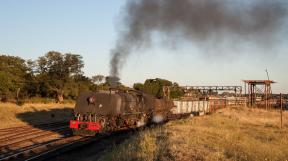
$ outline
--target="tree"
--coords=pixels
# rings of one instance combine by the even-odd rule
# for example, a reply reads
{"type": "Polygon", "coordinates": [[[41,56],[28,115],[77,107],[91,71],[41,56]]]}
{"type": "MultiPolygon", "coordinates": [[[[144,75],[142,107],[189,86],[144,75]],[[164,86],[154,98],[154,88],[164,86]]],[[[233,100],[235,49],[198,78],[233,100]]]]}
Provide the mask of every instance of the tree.
{"type": "Polygon", "coordinates": [[[183,96],[184,96],[185,93],[183,89],[179,87],[178,83],[173,83],[173,85],[174,86],[170,87],[170,96],[172,99],[179,98],[183,96]]]}
{"type": "Polygon", "coordinates": [[[64,69],[66,70],[63,70],[69,74],[69,76],[76,76],[80,75],[81,76],[83,75],[83,71],[82,70],[84,66],[83,59],[82,61],[82,56],[69,53],[62,56],[64,56],[64,69]]]}
{"type": "Polygon", "coordinates": [[[101,83],[103,83],[103,82],[105,78],[105,76],[101,75],[94,75],[96,76],[92,76],[92,82],[98,85],[101,83]]]}
{"type": "Polygon", "coordinates": [[[143,91],[154,96],[159,98],[163,98],[164,94],[163,92],[163,88],[164,86],[168,86],[170,89],[170,96],[173,100],[173,98],[178,98],[184,95],[184,91],[181,89],[177,83],[172,83],[171,81],[163,79],[157,78],[155,79],[147,79],[144,84],[140,83],[135,83],[133,86],[134,89],[143,91]]]}
{"type": "MultiPolygon", "coordinates": [[[[81,56],[79,55],[68,53],[69,54],[64,54],[55,51],[51,51],[46,54],[38,59],[37,61],[38,73],[37,77],[39,82],[39,86],[40,92],[42,96],[52,96],[63,97],[63,95],[70,92],[66,90],[73,90],[78,87],[79,88],[76,81],[79,79],[76,79],[83,76],[83,70],[84,64],[81,56]]],[[[73,96],[74,98],[74,93],[73,96]]]]}
{"type": "Polygon", "coordinates": [[[4,100],[7,99],[8,95],[10,95],[10,91],[14,90],[13,89],[13,85],[12,81],[10,77],[7,77],[7,74],[1,71],[0,72],[0,100],[4,100]]]}
{"type": "MultiPolygon", "coordinates": [[[[81,91],[93,90],[93,91],[97,90],[97,85],[93,83],[91,79],[83,75],[83,70],[84,64],[81,56],[76,54],[69,53],[63,54],[59,52],[54,51],[50,51],[43,56],[34,61],[30,60],[25,60],[19,57],[0,55],[0,100],[13,99],[17,96],[16,99],[23,97],[51,97],[58,98],[58,100],[62,100],[64,98],[76,99],[81,91]]],[[[103,82],[105,76],[98,75],[95,80],[99,83],[103,82]]]]}
{"type": "Polygon", "coordinates": [[[161,98],[163,98],[163,86],[172,86],[172,82],[164,79],[157,78],[155,79],[147,79],[144,84],[144,91],[153,95],[156,97],[161,98]]]}
{"type": "Polygon", "coordinates": [[[143,91],[144,89],[144,84],[140,83],[134,83],[133,88],[137,90],[143,91]]]}
{"type": "Polygon", "coordinates": [[[26,63],[27,62],[19,57],[3,55],[0,55],[0,93],[1,97],[5,96],[6,97],[15,98],[17,89],[23,89],[25,86],[25,84],[28,79],[28,68],[26,64],[26,63]]]}

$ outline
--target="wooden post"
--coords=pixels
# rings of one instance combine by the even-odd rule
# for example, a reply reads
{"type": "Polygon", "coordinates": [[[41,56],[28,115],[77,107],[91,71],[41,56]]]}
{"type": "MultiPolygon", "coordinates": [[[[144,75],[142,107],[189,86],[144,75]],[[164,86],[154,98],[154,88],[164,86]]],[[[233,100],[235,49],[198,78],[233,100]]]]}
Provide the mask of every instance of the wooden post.
{"type": "Polygon", "coordinates": [[[282,128],[282,122],[283,124],[282,120],[283,122],[282,117],[283,117],[282,114],[283,116],[282,112],[283,108],[282,97],[282,93],[280,93],[280,110],[281,124],[281,130],[282,128]]]}
{"type": "Polygon", "coordinates": [[[265,107],[267,111],[268,109],[268,96],[267,98],[268,93],[267,84],[265,84],[265,93],[264,91],[265,95],[265,107]]]}
{"type": "Polygon", "coordinates": [[[246,86],[246,82],[244,82],[245,94],[245,98],[247,93],[246,88],[247,90],[246,86]]]}

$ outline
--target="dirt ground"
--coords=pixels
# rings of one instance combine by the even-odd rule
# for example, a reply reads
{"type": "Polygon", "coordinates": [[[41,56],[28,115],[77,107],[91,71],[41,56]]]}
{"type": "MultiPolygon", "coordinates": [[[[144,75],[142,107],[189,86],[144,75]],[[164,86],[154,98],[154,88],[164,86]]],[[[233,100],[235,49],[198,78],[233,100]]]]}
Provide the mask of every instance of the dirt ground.
{"type": "Polygon", "coordinates": [[[31,124],[35,124],[52,122],[63,121],[67,121],[73,116],[73,112],[74,104],[26,104],[22,106],[20,106],[10,103],[0,103],[0,128],[5,128],[19,126],[31,124]]]}
{"type": "Polygon", "coordinates": [[[261,160],[282,161],[288,160],[288,111],[284,112],[284,116],[283,120],[284,124],[282,129],[280,129],[280,116],[279,111],[268,111],[256,109],[240,108],[229,108],[220,110],[213,114],[209,115],[170,122],[162,126],[147,129],[136,134],[122,143],[113,147],[108,149],[100,158],[96,158],[93,160],[109,161],[107,160],[132,161],[148,161],[153,160],[168,161],[172,160],[187,161],[194,161],[207,160],[211,161],[220,160],[226,161],[230,160],[241,161],[257,161],[261,160]]]}

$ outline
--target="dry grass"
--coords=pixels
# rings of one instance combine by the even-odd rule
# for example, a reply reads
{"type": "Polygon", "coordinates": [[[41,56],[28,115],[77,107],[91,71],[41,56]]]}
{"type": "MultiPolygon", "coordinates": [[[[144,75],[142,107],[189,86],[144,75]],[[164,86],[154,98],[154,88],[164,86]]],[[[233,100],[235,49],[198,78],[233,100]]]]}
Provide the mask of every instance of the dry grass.
{"type": "Polygon", "coordinates": [[[248,160],[263,161],[267,160],[275,161],[288,160],[288,112],[284,113],[284,127],[281,131],[279,127],[280,120],[278,111],[269,112],[262,110],[251,110],[244,108],[238,109],[223,109],[211,115],[202,117],[198,117],[170,122],[163,126],[148,129],[135,135],[130,139],[121,144],[116,146],[105,154],[100,160],[118,160],[122,161],[131,160],[149,161],[156,160],[161,160],[165,161],[176,160],[182,161],[189,160],[206,160],[210,161],[221,160],[235,160],[244,161],[248,160]]]}
{"type": "Polygon", "coordinates": [[[0,103],[0,128],[4,128],[23,125],[29,124],[58,121],[67,120],[71,117],[71,113],[72,115],[74,105],[72,104],[26,104],[22,106],[18,106],[14,104],[10,103],[0,103]]]}

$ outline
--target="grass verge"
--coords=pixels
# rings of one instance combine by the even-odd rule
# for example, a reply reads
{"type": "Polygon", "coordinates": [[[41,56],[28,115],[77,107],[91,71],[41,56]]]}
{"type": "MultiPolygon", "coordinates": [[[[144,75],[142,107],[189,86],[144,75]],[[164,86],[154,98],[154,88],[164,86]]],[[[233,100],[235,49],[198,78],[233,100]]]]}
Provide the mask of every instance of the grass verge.
{"type": "Polygon", "coordinates": [[[220,110],[213,114],[201,117],[192,118],[170,122],[162,126],[147,129],[138,133],[126,141],[122,144],[114,146],[111,150],[106,151],[104,155],[99,159],[102,161],[110,160],[129,161],[149,161],[156,160],[171,161],[175,160],[184,161],[204,160],[213,161],[222,160],[249,161],[253,160],[257,161],[260,160],[283,161],[288,160],[288,113],[284,111],[284,125],[283,129],[279,129],[280,117],[279,112],[273,111],[267,111],[255,109],[239,108],[229,108],[220,110]]]}

